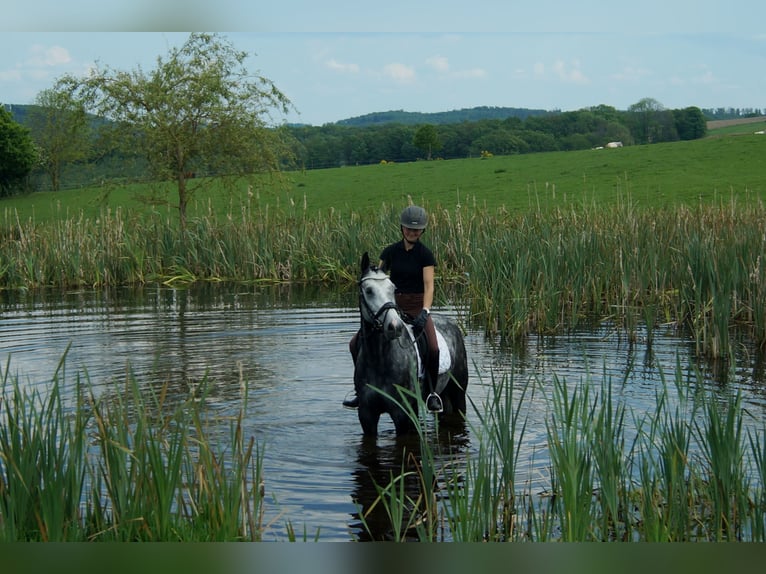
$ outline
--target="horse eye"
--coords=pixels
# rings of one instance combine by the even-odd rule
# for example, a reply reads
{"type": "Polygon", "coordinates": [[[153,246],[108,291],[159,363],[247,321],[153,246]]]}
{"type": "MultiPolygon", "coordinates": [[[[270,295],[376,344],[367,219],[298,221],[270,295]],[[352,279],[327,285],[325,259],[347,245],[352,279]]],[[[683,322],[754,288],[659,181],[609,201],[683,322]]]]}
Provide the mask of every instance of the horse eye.
{"type": "Polygon", "coordinates": [[[373,293],[373,289],[371,287],[367,287],[365,290],[365,293],[368,295],[372,295],[373,293]]]}

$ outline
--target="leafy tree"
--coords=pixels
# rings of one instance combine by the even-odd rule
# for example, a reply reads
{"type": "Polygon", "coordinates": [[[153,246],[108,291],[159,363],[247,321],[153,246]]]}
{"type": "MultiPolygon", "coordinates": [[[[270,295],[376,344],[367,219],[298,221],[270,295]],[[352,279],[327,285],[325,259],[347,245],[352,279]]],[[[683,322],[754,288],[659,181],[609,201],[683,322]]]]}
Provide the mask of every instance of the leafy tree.
{"type": "Polygon", "coordinates": [[[705,136],[707,132],[707,122],[704,115],[700,109],[696,107],[688,107],[681,110],[674,110],[675,123],[679,138],[682,140],[688,140],[697,139],[705,136]]]}
{"type": "Polygon", "coordinates": [[[0,196],[8,196],[20,187],[35,165],[38,155],[28,129],[15,122],[9,112],[0,106],[0,196]]]}
{"type": "Polygon", "coordinates": [[[260,172],[277,173],[288,149],[284,131],[273,129],[271,111],[275,109],[285,114],[293,104],[268,78],[249,73],[244,64],[249,54],[234,49],[232,45],[216,34],[192,33],[182,47],[172,49],[166,58],[158,57],[156,68],[148,73],[140,68],[127,72],[105,68],[96,70],[84,78],[61,78],[59,89],[70,90],[92,112],[111,121],[113,132],[124,149],[142,150],[154,178],[163,181],[176,181],[180,224],[185,229],[187,208],[194,191],[205,183],[194,175],[236,176],[224,179],[231,185],[238,177],[246,177],[260,172]]]}
{"type": "Polygon", "coordinates": [[[629,116],[632,118],[633,132],[636,140],[640,143],[651,143],[656,142],[661,131],[661,113],[665,108],[656,100],[652,98],[644,98],[632,105],[628,109],[629,116]]]}
{"type": "Polygon", "coordinates": [[[89,143],[88,138],[89,126],[84,107],[72,98],[70,93],[53,89],[45,89],[38,94],[36,100],[37,105],[30,110],[28,124],[41,154],[41,162],[49,177],[53,192],[61,189],[62,171],[65,164],[85,160],[88,155],[89,143]]]}
{"type": "Polygon", "coordinates": [[[438,151],[441,147],[441,143],[435,126],[431,124],[424,124],[417,129],[414,135],[413,142],[415,146],[427,153],[427,159],[431,161],[433,151],[438,151]]]}

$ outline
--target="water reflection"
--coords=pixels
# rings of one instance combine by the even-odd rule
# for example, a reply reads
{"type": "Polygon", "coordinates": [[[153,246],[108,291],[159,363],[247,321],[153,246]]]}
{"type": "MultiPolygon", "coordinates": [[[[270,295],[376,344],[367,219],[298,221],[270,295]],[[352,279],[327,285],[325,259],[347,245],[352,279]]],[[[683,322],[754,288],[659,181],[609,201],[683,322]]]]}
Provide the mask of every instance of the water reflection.
{"type": "MultiPolygon", "coordinates": [[[[377,494],[374,484],[386,485],[391,472],[399,473],[407,452],[417,452],[416,447],[396,440],[389,418],[382,417],[379,438],[371,444],[363,439],[355,412],[343,409],[339,404],[352,387],[352,365],[346,345],[359,324],[355,287],[337,291],[289,285],[280,287],[206,285],[185,289],[154,287],[110,291],[38,292],[0,292],[0,370],[18,378],[22,386],[46,388],[66,352],[64,376],[69,381],[82,373],[98,393],[116,392],[131,371],[142,385],[167,385],[176,400],[183,400],[203,382],[208,386],[210,412],[227,418],[243,409],[245,429],[264,447],[264,474],[267,497],[267,540],[285,540],[288,522],[300,536],[322,540],[385,539],[392,533],[378,506],[367,518],[369,533],[359,517],[372,507],[377,494]]],[[[493,380],[509,375],[518,389],[534,384],[535,392],[527,396],[523,413],[528,419],[518,484],[546,486],[548,470],[545,419],[550,411],[549,383],[554,376],[575,383],[586,380],[609,384],[638,416],[651,416],[656,405],[655,394],[665,378],[671,381],[677,368],[689,384],[696,384],[698,369],[710,387],[722,393],[741,391],[753,425],[763,425],[766,402],[764,355],[742,342],[730,365],[693,360],[694,342],[671,330],[655,330],[652,347],[628,342],[615,327],[604,325],[559,337],[531,337],[522,348],[507,349],[468,327],[466,338],[470,367],[469,397],[480,412],[469,410],[466,428],[433,439],[440,458],[458,457],[476,447],[469,440],[493,380]]],[[[465,325],[460,305],[440,310],[457,317],[465,325]]],[[[406,486],[415,497],[416,481],[406,486]]],[[[228,436],[223,423],[221,437],[228,436]]]]}
{"type": "Polygon", "coordinates": [[[424,490],[436,493],[444,489],[444,482],[450,478],[441,474],[442,469],[447,468],[453,473],[460,472],[458,462],[463,459],[470,444],[468,429],[464,423],[436,429],[428,425],[429,434],[425,443],[430,453],[423,457],[421,443],[417,437],[395,437],[391,440],[381,442],[373,438],[361,437],[358,445],[356,466],[352,471],[354,486],[351,497],[358,508],[352,515],[351,527],[356,534],[355,538],[360,541],[397,541],[397,533],[391,523],[386,504],[392,500],[388,495],[378,496],[382,491],[394,489],[396,498],[404,497],[406,510],[402,520],[398,540],[418,540],[417,526],[424,518],[424,490]],[[423,484],[424,471],[421,460],[434,460],[434,482],[426,489],[423,484]],[[392,487],[392,479],[405,474],[403,485],[397,482],[392,487]]]}

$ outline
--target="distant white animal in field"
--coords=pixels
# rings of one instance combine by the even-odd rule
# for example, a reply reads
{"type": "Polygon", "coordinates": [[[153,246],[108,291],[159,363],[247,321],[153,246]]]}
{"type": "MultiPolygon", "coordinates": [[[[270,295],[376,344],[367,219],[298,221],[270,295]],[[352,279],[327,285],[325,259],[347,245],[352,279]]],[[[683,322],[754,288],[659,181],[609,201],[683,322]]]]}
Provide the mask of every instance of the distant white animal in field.
{"type": "Polygon", "coordinates": [[[623,147],[623,143],[620,141],[614,141],[606,144],[605,148],[618,148],[623,147]]]}
{"type": "Polygon", "coordinates": [[[759,134],[761,135],[766,134],[766,131],[765,130],[762,130],[754,132],[754,134],[759,134]]]}

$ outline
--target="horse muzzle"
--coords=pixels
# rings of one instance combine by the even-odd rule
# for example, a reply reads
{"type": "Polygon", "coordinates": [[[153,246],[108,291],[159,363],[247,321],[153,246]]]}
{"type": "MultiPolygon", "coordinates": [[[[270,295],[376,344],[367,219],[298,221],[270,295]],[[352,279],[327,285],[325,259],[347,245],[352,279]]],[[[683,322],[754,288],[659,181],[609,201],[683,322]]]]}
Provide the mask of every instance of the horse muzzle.
{"type": "Polygon", "coordinates": [[[382,330],[386,339],[390,341],[400,337],[405,327],[404,322],[396,311],[392,313],[390,309],[385,315],[382,322],[382,330]]]}

